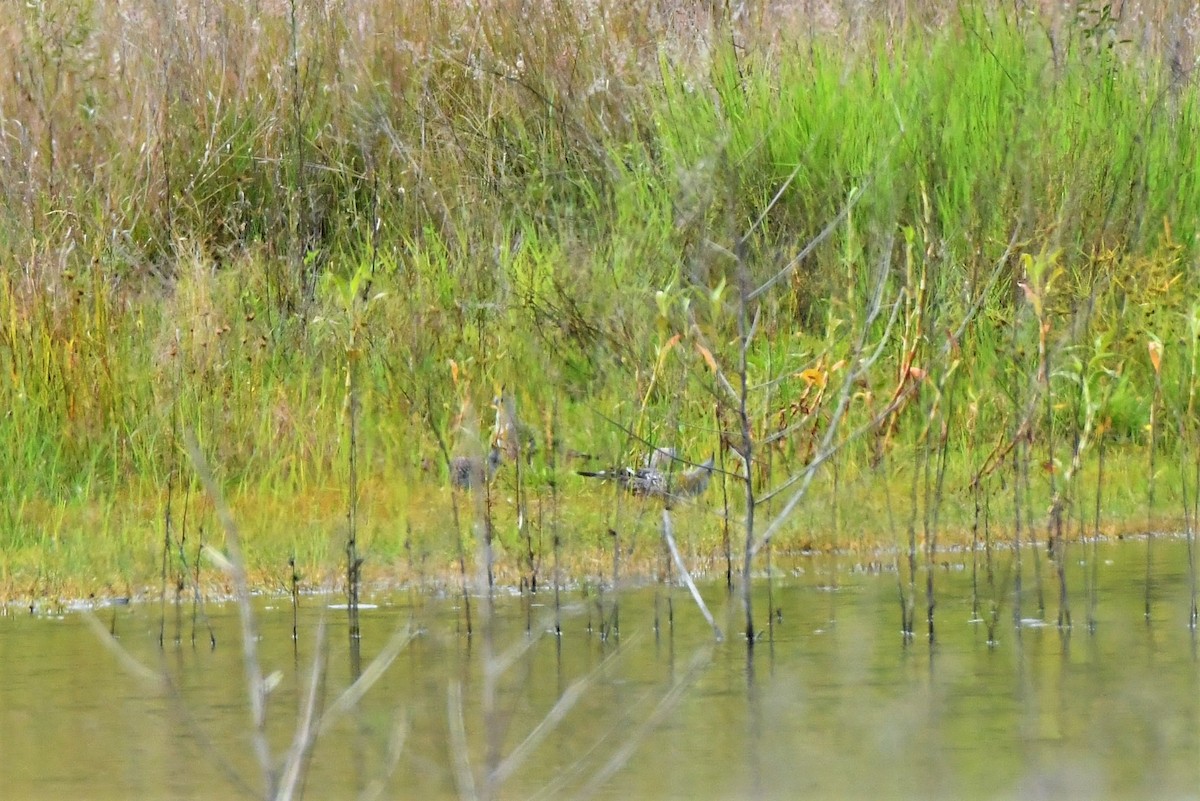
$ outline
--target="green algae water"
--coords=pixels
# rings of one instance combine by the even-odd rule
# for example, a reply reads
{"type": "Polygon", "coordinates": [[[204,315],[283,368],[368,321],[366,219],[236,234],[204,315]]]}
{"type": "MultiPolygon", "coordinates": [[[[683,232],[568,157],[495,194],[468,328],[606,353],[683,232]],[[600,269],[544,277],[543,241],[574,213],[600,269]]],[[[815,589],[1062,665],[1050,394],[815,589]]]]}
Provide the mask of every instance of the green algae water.
{"type": "MultiPolygon", "coordinates": [[[[727,637],[719,644],[684,590],[648,585],[605,594],[573,588],[562,592],[561,636],[554,636],[554,593],[528,598],[499,593],[491,626],[465,636],[459,597],[414,591],[371,597],[362,614],[364,666],[399,629],[415,635],[369,692],[318,739],[301,791],[308,798],[446,798],[491,794],[504,798],[947,798],[1195,798],[1200,792],[1200,662],[1187,619],[1190,587],[1184,542],[1160,539],[1153,546],[1151,621],[1144,620],[1146,542],[1128,540],[1069,553],[1073,629],[1067,633],[1038,619],[1034,566],[1026,565],[1020,627],[1014,626],[1011,586],[1004,595],[994,644],[973,614],[971,556],[950,556],[935,569],[937,642],[901,638],[897,575],[827,558],[781,563],[772,582],[756,587],[759,622],[773,624],[750,653],[740,638],[740,612],[720,584],[700,584],[727,637]],[[1095,560],[1095,626],[1089,631],[1084,584],[1095,560]],[[489,689],[483,666],[489,652],[495,680],[489,689]]],[[[79,613],[51,616],[11,608],[0,620],[0,798],[211,799],[260,796],[234,605],[207,607],[215,648],[201,614],[192,645],[192,608],[168,609],[165,648],[159,648],[159,607],[133,604],[94,612],[135,658],[172,679],[173,692],[130,674],[79,613]]],[[[263,670],[279,679],[269,697],[268,730],[275,754],[287,748],[300,710],[319,619],[329,623],[329,668],[321,693],[328,705],[350,681],[349,645],[336,597],[301,598],[299,649],[293,648],[291,606],[287,599],[258,599],[263,670]]],[[[1057,590],[1042,564],[1043,596],[1057,603],[1057,590]]]]}

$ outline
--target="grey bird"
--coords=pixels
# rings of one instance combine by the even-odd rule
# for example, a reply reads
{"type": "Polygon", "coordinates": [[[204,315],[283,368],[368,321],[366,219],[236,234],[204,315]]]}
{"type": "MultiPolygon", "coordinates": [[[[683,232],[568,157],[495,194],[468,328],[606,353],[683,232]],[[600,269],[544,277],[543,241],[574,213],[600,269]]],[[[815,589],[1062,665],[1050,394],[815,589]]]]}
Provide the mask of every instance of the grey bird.
{"type": "Polygon", "coordinates": [[[643,467],[620,467],[599,471],[577,471],[580,476],[612,481],[633,494],[648,497],[661,498],[668,501],[696,497],[706,490],[711,478],[714,467],[714,456],[696,467],[676,472],[665,472],[660,465],[676,457],[672,450],[658,448],[643,467]]]}
{"type": "Polygon", "coordinates": [[[459,456],[452,458],[450,466],[450,478],[452,485],[460,489],[470,489],[474,487],[480,487],[484,484],[491,481],[502,462],[501,450],[497,445],[493,444],[486,458],[475,456],[459,456]]]}

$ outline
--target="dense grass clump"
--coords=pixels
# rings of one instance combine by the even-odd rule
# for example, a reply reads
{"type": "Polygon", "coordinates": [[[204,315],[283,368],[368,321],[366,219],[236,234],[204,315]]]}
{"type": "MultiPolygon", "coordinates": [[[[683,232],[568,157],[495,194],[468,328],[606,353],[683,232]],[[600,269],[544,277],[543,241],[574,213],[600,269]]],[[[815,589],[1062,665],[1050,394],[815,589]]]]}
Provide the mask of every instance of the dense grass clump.
{"type": "MultiPolygon", "coordinates": [[[[1200,298],[1197,264],[1200,110],[1193,72],[1191,8],[1078,3],[1066,13],[1023,4],[748,5],[728,19],[664,2],[308,3],[26,3],[0,24],[4,66],[0,80],[0,325],[4,515],[0,590],[11,594],[139,581],[153,573],[164,525],[186,564],[212,522],[183,453],[183,432],[195,432],[243,515],[251,561],[265,584],[293,552],[312,574],[344,523],[349,364],[357,373],[362,521],[368,571],[439,571],[453,550],[444,455],[480,452],[505,396],[529,437],[521,473],[505,468],[489,501],[501,521],[518,505],[545,531],[561,526],[583,576],[612,521],[595,522],[610,503],[563,476],[578,452],[616,461],[640,458],[646,443],[672,442],[697,461],[714,452],[737,475],[736,415],[719,379],[742,372],[757,452],[751,472],[764,491],[819,457],[836,465],[835,477],[814,482],[815,506],[861,509],[852,537],[833,544],[798,516],[777,542],[853,547],[891,543],[890,512],[967,531],[971,491],[992,495],[1005,527],[1049,503],[1084,530],[1133,526],[1186,511],[1196,444],[1200,298]],[[1105,448],[1139,480],[1113,487],[1098,474],[1105,448]],[[951,477],[930,493],[929,456],[951,477]],[[738,334],[741,309],[757,320],[754,337],[738,334]],[[1104,487],[1103,514],[1089,511],[1104,487]]],[[[720,526],[697,514],[696,552],[715,553],[720,526]]],[[[502,524],[499,546],[521,550],[502,524]]]]}

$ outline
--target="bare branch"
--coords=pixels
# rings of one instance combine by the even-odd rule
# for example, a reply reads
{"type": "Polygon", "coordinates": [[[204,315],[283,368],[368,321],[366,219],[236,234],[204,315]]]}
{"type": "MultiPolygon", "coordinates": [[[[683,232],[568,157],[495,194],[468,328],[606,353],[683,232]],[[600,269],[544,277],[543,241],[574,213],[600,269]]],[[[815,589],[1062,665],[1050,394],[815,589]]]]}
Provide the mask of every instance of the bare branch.
{"type": "Polygon", "coordinates": [[[721,643],[724,639],[723,634],[705,603],[683,561],[675,543],[669,509],[664,508],[662,532],[676,566],[701,612],[713,630],[716,640],[721,643]]]}
{"type": "MultiPolygon", "coordinates": [[[[858,359],[865,349],[866,337],[873,323],[880,313],[891,261],[891,240],[889,239],[877,276],[874,295],[866,318],[862,323],[850,363],[854,365],[847,373],[840,390],[837,405],[826,429],[817,456],[804,469],[801,485],[788,500],[784,507],[749,551],[748,558],[753,558],[771,539],[806,494],[816,471],[816,467],[838,449],[832,444],[850,402],[852,389],[859,376],[865,373],[871,364],[858,359]]],[[[882,343],[876,355],[882,352],[882,343]]]]}
{"type": "MultiPolygon", "coordinates": [[[[735,404],[739,402],[739,394],[727,377],[715,361],[710,363],[716,377],[718,384],[729,396],[729,400],[735,404]]],[[[711,353],[712,349],[707,343],[695,319],[694,311],[689,310],[690,326],[692,334],[703,347],[711,353]]]]}
{"type": "MultiPolygon", "coordinates": [[[[848,217],[853,208],[858,204],[865,192],[873,183],[880,167],[887,162],[906,132],[901,119],[899,129],[885,151],[876,169],[870,173],[862,185],[854,189],[835,217],[787,264],[767,281],[744,297],[746,301],[753,301],[768,291],[787,276],[840,226],[848,217]]],[[[798,164],[763,212],[743,237],[739,241],[736,253],[744,252],[746,242],[753,231],[763,220],[772,207],[777,204],[783,193],[795,178],[799,169],[798,164]]]]}
{"type": "MultiPolygon", "coordinates": [[[[819,465],[834,455],[844,446],[869,431],[873,430],[897,409],[901,407],[918,385],[914,384],[908,386],[886,407],[866,424],[848,436],[843,442],[824,448],[824,440],[818,452],[802,471],[792,476],[763,496],[760,501],[767,502],[802,480],[808,479],[819,465]]],[[[851,372],[856,374],[851,383],[860,375],[865,374],[881,357],[898,317],[900,303],[892,303],[892,313],[876,348],[868,357],[859,360],[856,366],[851,372]]]]}
{"type": "MultiPolygon", "coordinates": [[[[785,484],[770,494],[768,498],[799,482],[801,486],[794,492],[778,515],[767,528],[753,550],[754,555],[769,542],[805,495],[818,467],[830,458],[846,443],[871,430],[896,409],[917,385],[911,387],[899,396],[882,412],[866,425],[855,431],[840,445],[833,445],[832,441],[849,400],[849,387],[881,354],[889,336],[885,334],[869,358],[861,361],[849,372],[843,385],[837,408],[816,455],[802,471],[788,479],[785,484]]],[[[1005,250],[998,259],[984,288],[977,296],[952,336],[942,345],[941,356],[947,354],[955,341],[959,340],[969,324],[977,315],[989,291],[995,284],[1016,245],[1020,228],[1016,227],[1005,250]]],[[[884,280],[888,271],[883,269],[876,285],[876,296],[860,334],[860,340],[855,350],[856,355],[862,352],[865,334],[879,312],[884,280]]],[[[886,330],[891,331],[899,305],[895,304],[886,330]]]]}
{"type": "Polygon", "coordinates": [[[219,520],[226,534],[226,545],[230,556],[225,567],[233,581],[235,598],[241,623],[243,664],[251,710],[253,748],[266,785],[266,797],[275,796],[275,778],[266,730],[266,687],[258,654],[258,635],[256,619],[253,612],[238,528],[192,431],[184,430],[185,443],[195,470],[212,500],[219,520]]]}
{"type": "Polygon", "coordinates": [[[315,649],[303,711],[302,717],[294,733],[292,744],[288,752],[281,775],[276,801],[291,801],[303,775],[305,763],[318,734],[314,728],[317,707],[319,702],[319,690],[325,667],[325,650],[326,626],[323,615],[318,625],[315,649]]]}

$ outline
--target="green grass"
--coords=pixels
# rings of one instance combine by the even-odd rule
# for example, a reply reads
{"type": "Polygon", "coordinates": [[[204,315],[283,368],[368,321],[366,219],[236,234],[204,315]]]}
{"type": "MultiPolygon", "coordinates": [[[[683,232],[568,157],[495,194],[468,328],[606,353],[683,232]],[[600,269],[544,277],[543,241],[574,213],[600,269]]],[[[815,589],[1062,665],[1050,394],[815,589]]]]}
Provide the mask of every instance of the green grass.
{"type": "MultiPolygon", "coordinates": [[[[182,8],[171,20],[153,3],[119,10],[82,2],[28,5],[0,27],[9,47],[0,94],[9,110],[0,151],[0,430],[5,517],[0,593],[16,596],[155,584],[169,496],[175,537],[222,539],[185,455],[184,431],[194,432],[235,504],[256,575],[271,587],[294,551],[309,579],[335,570],[345,529],[347,475],[346,368],[352,353],[360,366],[362,517],[371,576],[444,573],[455,549],[438,431],[456,453],[484,447],[499,386],[513,391],[526,424],[558,443],[553,474],[543,446],[523,478],[547,521],[552,476],[559,484],[565,546],[579,575],[609,546],[605,528],[637,524],[636,504],[613,516],[611,497],[563,476],[569,448],[620,461],[642,451],[622,427],[701,459],[738,438],[734,414],[709,365],[738,372],[738,276],[756,286],[778,271],[863,191],[831,236],[761,299],[759,333],[746,357],[755,434],[798,426],[758,467],[762,490],[809,460],[829,423],[868,313],[877,266],[886,264],[885,310],[866,330],[867,349],[882,355],[857,382],[836,439],[845,528],[872,548],[895,543],[886,520],[909,520],[914,466],[948,443],[946,493],[934,496],[946,535],[970,531],[970,479],[978,473],[999,506],[1011,502],[1011,454],[1030,463],[1033,519],[1044,529],[1052,474],[1066,496],[1092,497],[1101,443],[1113,461],[1103,517],[1109,531],[1143,528],[1152,483],[1158,519],[1182,515],[1181,483],[1195,457],[1197,326],[1198,95],[1189,71],[1170,64],[1187,47],[1184,5],[1150,9],[1135,27],[1094,2],[1059,17],[988,3],[909,7],[900,22],[859,24],[834,15],[737,29],[680,26],[676,9],[628,4],[497,4],[481,24],[473,10],[432,2],[399,16],[388,3],[322,16],[303,6],[248,12],[227,3],[182,8]],[[1163,344],[1158,405],[1149,341],[1163,344]],[[1147,476],[1153,405],[1159,475],[1147,476]],[[1075,472],[1072,444],[1085,433],[1075,472]]],[[[828,543],[828,479],[822,474],[780,547],[828,543]]],[[[715,553],[722,534],[711,516],[690,511],[696,553],[715,553]]],[[[653,514],[635,540],[654,558],[653,514]]]]}

